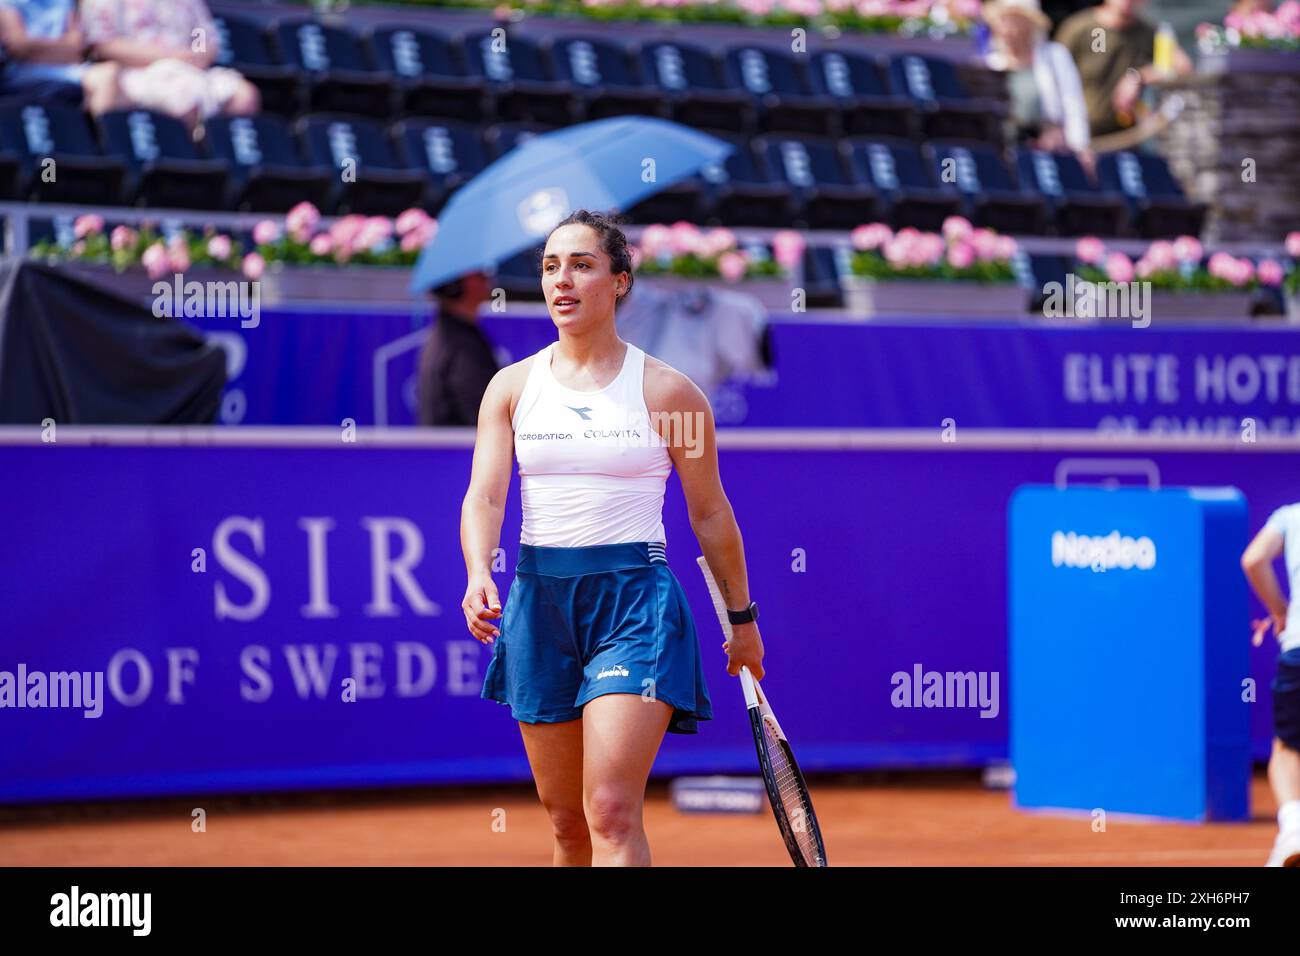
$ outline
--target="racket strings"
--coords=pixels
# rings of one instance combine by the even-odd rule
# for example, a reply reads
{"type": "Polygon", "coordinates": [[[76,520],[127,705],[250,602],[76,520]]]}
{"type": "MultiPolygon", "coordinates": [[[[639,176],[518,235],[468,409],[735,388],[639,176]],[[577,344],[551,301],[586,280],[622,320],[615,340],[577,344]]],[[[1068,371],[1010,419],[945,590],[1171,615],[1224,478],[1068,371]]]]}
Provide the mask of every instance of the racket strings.
{"type": "Polygon", "coordinates": [[[769,725],[764,721],[765,743],[770,765],[777,784],[777,788],[790,830],[806,862],[813,866],[822,857],[812,825],[813,816],[810,802],[799,782],[799,778],[786,756],[786,748],[769,725]]]}

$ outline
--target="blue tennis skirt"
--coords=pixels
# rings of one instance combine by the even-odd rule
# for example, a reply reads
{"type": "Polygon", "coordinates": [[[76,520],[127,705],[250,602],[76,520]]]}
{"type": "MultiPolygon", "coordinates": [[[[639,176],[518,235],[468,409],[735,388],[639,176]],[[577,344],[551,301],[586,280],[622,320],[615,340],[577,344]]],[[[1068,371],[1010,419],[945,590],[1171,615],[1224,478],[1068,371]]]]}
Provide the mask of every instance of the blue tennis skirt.
{"type": "Polygon", "coordinates": [[[698,733],[697,721],[712,719],[711,704],[702,670],[700,649],[690,608],[679,581],[667,565],[663,542],[635,542],[572,548],[521,545],[516,574],[509,590],[480,697],[508,705],[515,720],[530,723],[563,722],[578,719],[586,702],[605,693],[628,693],[662,701],[674,707],[668,731],[681,734],[698,733]]]}

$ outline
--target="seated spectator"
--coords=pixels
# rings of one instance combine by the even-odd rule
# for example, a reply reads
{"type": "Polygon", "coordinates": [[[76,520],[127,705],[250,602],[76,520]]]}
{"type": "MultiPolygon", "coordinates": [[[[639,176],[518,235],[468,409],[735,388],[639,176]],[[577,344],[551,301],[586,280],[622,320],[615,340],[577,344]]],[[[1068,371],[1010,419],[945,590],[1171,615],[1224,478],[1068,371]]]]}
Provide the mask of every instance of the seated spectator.
{"type": "Polygon", "coordinates": [[[218,52],[219,36],[204,0],[82,0],[81,9],[86,37],[97,57],[121,65],[120,87],[131,105],[161,112],[185,121],[193,131],[213,115],[253,115],[261,108],[258,89],[235,70],[212,66],[218,52]]]}
{"type": "MultiPolygon", "coordinates": [[[[1153,65],[1156,28],[1137,15],[1145,0],[1104,0],[1100,6],[1077,13],[1060,25],[1056,38],[1072,55],[1081,76],[1093,138],[1114,133],[1135,124],[1137,105],[1144,85],[1159,78],[1153,65]]],[[[1182,50],[1174,47],[1174,72],[1183,75],[1192,72],[1192,62],[1182,50]]]]}
{"type": "Polygon", "coordinates": [[[988,66],[1007,72],[1010,101],[1009,117],[1017,142],[1050,151],[1071,150],[1079,154],[1085,165],[1091,165],[1088,112],[1078,71],[1068,50],[1047,38],[1051,22],[1041,9],[1038,0],[996,0],[983,8],[993,40],[988,57],[988,66]]]}
{"type": "Polygon", "coordinates": [[[66,99],[75,104],[82,104],[94,114],[120,107],[121,100],[118,78],[119,68],[114,64],[91,64],[86,62],[86,42],[76,10],[76,0],[0,0],[0,42],[8,59],[0,83],[0,93],[7,95],[30,93],[43,99],[66,99]]]}

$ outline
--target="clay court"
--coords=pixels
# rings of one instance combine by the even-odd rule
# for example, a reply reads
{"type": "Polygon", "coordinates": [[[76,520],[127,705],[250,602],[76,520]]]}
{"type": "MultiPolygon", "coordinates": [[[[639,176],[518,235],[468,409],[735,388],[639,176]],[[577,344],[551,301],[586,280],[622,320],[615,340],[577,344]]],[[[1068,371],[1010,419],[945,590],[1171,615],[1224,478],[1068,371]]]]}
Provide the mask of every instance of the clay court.
{"type": "MultiPolygon", "coordinates": [[[[549,866],[550,840],[547,819],[530,786],[451,790],[413,789],[328,794],[324,793],[0,809],[0,865],[39,866],[465,866],[549,866]],[[191,811],[198,805],[206,809],[206,833],[191,832],[191,811]]],[[[831,866],[1261,866],[1276,832],[1274,801],[1262,771],[1253,778],[1250,822],[1194,825],[1107,817],[1105,832],[1094,832],[1090,815],[1026,813],[1012,809],[1009,792],[984,789],[976,774],[950,772],[900,775],[844,775],[810,780],[831,866]]],[[[790,866],[771,815],[707,815],[679,813],[670,803],[666,781],[655,780],[647,793],[646,823],[656,866],[790,866]]]]}

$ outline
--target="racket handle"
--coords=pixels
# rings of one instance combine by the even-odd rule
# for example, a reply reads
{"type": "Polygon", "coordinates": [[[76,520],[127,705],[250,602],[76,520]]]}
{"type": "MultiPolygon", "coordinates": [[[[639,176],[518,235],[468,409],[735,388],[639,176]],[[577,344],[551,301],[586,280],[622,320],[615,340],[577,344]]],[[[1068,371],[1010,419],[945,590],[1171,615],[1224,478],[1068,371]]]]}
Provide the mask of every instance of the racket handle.
{"type": "Polygon", "coordinates": [[[740,672],[740,678],[747,708],[755,708],[759,706],[759,701],[755,682],[749,669],[746,665],[742,665],[740,672]]]}

